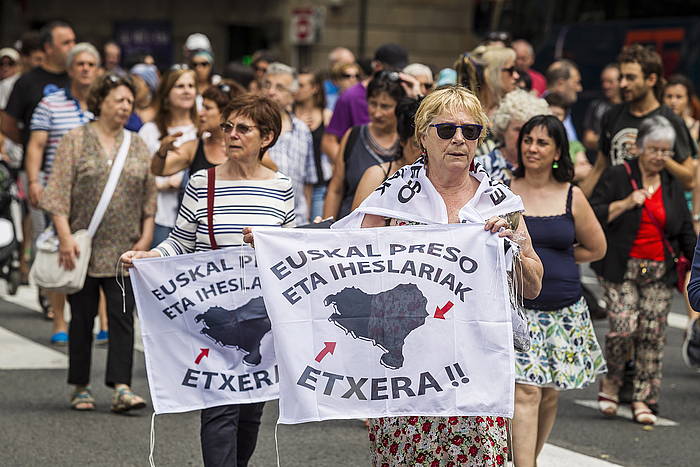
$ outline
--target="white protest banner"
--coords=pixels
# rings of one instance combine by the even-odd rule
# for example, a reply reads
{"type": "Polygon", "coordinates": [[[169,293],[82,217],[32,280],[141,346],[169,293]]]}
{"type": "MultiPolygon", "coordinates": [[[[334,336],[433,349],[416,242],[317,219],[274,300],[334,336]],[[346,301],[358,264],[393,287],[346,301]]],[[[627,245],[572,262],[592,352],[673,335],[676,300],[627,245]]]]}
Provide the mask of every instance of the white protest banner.
{"type": "Polygon", "coordinates": [[[291,229],[254,229],[255,244],[264,297],[272,324],[280,371],[280,423],[299,423],[318,420],[408,415],[458,416],[471,415],[513,416],[514,354],[503,239],[483,230],[483,225],[463,224],[340,230],[291,229]]]}
{"type": "Polygon", "coordinates": [[[171,257],[135,260],[131,278],[140,319],[150,391],[155,413],[175,413],[228,404],[251,403],[277,399],[279,394],[279,378],[271,331],[271,324],[266,312],[253,250],[247,246],[171,257]]]}

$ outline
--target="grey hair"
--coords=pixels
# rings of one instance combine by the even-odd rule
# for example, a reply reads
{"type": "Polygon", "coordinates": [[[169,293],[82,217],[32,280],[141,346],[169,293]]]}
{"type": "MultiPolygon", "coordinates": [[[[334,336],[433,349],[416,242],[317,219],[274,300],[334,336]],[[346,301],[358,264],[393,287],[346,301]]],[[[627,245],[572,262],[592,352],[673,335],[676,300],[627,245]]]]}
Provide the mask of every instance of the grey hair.
{"type": "Polygon", "coordinates": [[[278,62],[274,62],[269,64],[266,71],[266,75],[275,75],[284,74],[292,76],[293,80],[289,90],[293,93],[297,92],[299,87],[298,76],[296,69],[288,65],[278,62]]]}
{"type": "Polygon", "coordinates": [[[499,141],[503,142],[505,133],[511,121],[521,121],[523,124],[536,115],[551,115],[551,112],[545,99],[540,98],[520,89],[516,89],[506,94],[492,117],[493,125],[492,130],[495,138],[499,141]]]}
{"type": "Polygon", "coordinates": [[[68,52],[66,60],[66,65],[68,69],[71,67],[76,57],[81,53],[88,53],[92,55],[96,60],[96,66],[99,67],[101,63],[100,55],[96,48],[91,44],[86,42],[82,42],[77,44],[68,52]]]}
{"type": "Polygon", "coordinates": [[[425,76],[433,80],[433,74],[431,70],[428,66],[418,63],[414,63],[407,66],[403,69],[403,72],[410,75],[416,77],[421,76],[425,76]]]}
{"type": "Polygon", "coordinates": [[[636,145],[639,149],[643,149],[646,141],[669,142],[673,145],[675,143],[676,133],[674,128],[666,117],[659,115],[653,116],[643,120],[640,125],[637,134],[636,145]]]}

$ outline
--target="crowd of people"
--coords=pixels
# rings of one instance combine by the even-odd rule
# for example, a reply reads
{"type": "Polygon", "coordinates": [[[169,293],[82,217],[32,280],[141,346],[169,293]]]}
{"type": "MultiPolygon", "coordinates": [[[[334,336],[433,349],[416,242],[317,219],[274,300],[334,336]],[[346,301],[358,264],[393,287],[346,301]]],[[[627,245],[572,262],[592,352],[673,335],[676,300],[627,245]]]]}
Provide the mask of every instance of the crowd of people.
{"type": "MultiPolygon", "coordinates": [[[[123,292],[117,283],[117,264],[130,266],[135,258],[179,255],[253,242],[250,226],[298,227],[323,218],[343,219],[373,200],[373,191],[402,166],[416,163],[435,187],[448,216],[420,213],[436,223],[460,223],[460,209],[471,201],[485,176],[522,200],[524,210],[488,218],[484,227],[521,245],[523,305],[531,341],[530,350],[515,353],[515,412],[511,427],[497,417],[403,417],[368,420],[371,459],[374,465],[451,465],[458,460],[476,465],[501,465],[510,454],[518,467],[533,467],[555,423],[559,393],[599,382],[598,409],[606,416],[615,415],[621,402],[630,402],[636,423],[654,425],[659,409],[666,324],[675,287],[685,296],[689,322],[682,354],[689,367],[700,368],[700,263],[684,268],[693,257],[700,224],[700,102],[689,79],[678,74],[666,78],[659,53],[637,44],[624,47],[616,61],[601,68],[599,98],[591,102],[579,128],[571,112],[582,89],[578,65],[567,59],[556,60],[540,73],[534,69],[534,49],[525,39],[511,41],[508,34],[492,35],[472,51],[456,54],[453,66],[438,71],[427,64],[409,63],[409,54],[400,44],[382,44],[366,62],[344,47],[332,50],[325,70],[297,70],[266,51],[256,51],[249,66],[234,61],[215,73],[215,56],[207,36],[197,32],[186,39],[183,63],[164,68],[147,53],[123,58],[118,44],[111,40],[100,48],[80,41],[69,24],[57,21],[22,36],[16,47],[0,48],[0,156],[15,177],[24,204],[20,270],[26,281],[37,243],[56,241],[62,268],[72,270],[81,252],[73,233],[88,227],[115,165],[122,171],[92,241],[87,278],[81,291],[69,295],[39,290],[46,317],[52,321],[51,343],[69,346],[70,407],[79,411],[96,409],[89,385],[92,343],[108,345],[106,384],[114,389],[113,412],[142,409],[147,403],[130,389],[134,340],[133,293],[127,277],[123,292]],[[591,312],[600,306],[582,287],[580,265],[589,262],[603,288],[609,327],[602,344],[595,337],[591,312]],[[65,301],[70,303],[71,321],[64,318],[65,301]],[[400,443],[401,451],[386,449],[387,443],[400,443]],[[628,377],[632,394],[622,394],[628,377]],[[100,332],[92,335],[96,316],[100,332]],[[508,430],[513,438],[509,454],[508,430]]],[[[205,465],[246,465],[254,451],[263,408],[261,403],[210,408],[201,412],[201,441],[205,465]]],[[[405,219],[364,214],[357,224],[367,228],[413,224],[407,212],[405,219]]]]}

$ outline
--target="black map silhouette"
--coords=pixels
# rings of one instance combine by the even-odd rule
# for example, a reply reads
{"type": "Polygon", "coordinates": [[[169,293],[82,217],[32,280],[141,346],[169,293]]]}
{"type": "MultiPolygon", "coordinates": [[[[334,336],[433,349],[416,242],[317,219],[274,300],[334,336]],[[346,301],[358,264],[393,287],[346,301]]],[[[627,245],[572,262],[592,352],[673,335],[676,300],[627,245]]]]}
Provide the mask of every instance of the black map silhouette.
{"type": "Polygon", "coordinates": [[[386,352],[380,359],[381,364],[391,369],[401,368],[404,362],[403,349],[405,339],[410,332],[423,325],[429,315],[426,309],[427,300],[415,284],[400,284],[392,289],[373,295],[354,287],[345,288],[337,293],[326,297],[323,304],[327,306],[334,305],[336,310],[328,319],[356,339],[368,340],[386,352]]]}
{"type": "Polygon", "coordinates": [[[260,351],[261,340],[264,335],[271,330],[271,323],[268,317],[262,296],[251,300],[239,308],[228,310],[218,306],[209,308],[206,312],[196,315],[194,319],[196,323],[204,321],[205,326],[200,332],[207,336],[223,347],[234,347],[249,353],[243,359],[243,363],[253,366],[258,365],[262,358],[260,351]]]}

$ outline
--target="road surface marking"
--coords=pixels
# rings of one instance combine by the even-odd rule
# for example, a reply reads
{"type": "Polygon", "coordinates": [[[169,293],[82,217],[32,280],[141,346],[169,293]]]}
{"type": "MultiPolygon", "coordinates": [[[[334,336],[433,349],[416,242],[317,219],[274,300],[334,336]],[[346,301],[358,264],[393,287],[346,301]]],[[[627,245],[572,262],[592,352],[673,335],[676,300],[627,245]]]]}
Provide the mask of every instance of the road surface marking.
{"type": "Polygon", "coordinates": [[[0,348],[3,350],[0,353],[0,370],[31,369],[66,369],[68,366],[68,360],[66,355],[50,348],[36,343],[4,328],[0,326],[0,348]]]}
{"type": "MultiPolygon", "coordinates": [[[[625,418],[629,420],[633,420],[632,412],[628,405],[621,404],[618,409],[617,416],[620,417],[625,418]]],[[[579,405],[593,409],[597,411],[599,410],[597,401],[593,400],[575,400],[574,402],[579,405]]],[[[678,423],[669,419],[657,417],[657,422],[654,426],[678,426],[678,423]]],[[[602,413],[600,417],[603,417],[602,413]]]]}
{"type": "Polygon", "coordinates": [[[600,459],[582,454],[563,448],[550,444],[545,444],[541,453],[537,460],[538,467],[565,467],[569,466],[574,467],[604,467],[619,466],[619,465],[600,459]]]}

